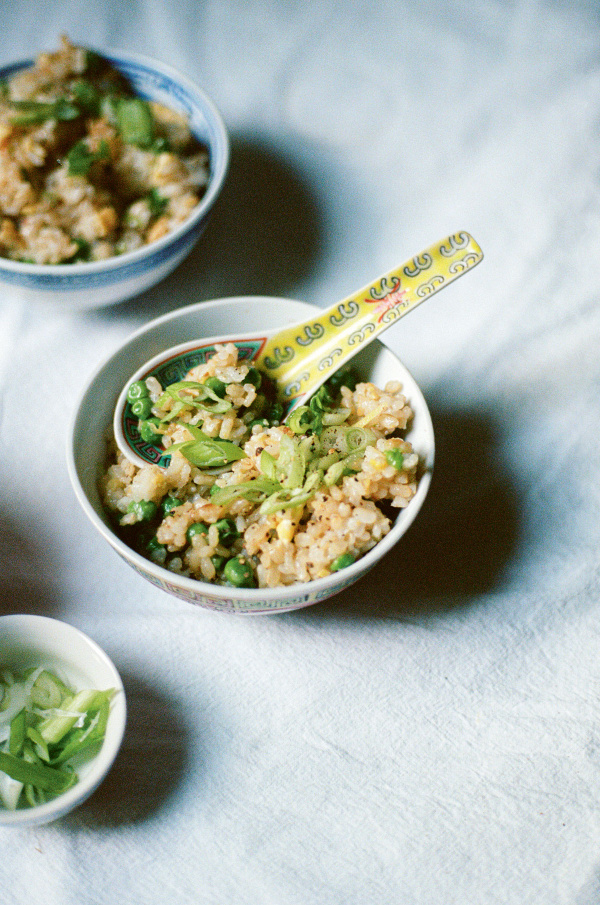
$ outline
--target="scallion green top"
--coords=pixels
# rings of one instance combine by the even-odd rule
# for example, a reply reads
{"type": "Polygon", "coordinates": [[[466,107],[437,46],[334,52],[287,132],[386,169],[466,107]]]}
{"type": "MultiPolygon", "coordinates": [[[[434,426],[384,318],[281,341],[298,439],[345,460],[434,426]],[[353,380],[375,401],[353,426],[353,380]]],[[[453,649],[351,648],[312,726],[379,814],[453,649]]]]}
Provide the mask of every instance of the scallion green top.
{"type": "Polygon", "coordinates": [[[69,763],[72,758],[99,746],[104,738],[114,689],[76,691],[49,669],[33,669],[22,675],[0,667],[0,802],[5,808],[13,810],[21,806],[36,806],[64,792],[78,781],[78,776],[69,763]]]}

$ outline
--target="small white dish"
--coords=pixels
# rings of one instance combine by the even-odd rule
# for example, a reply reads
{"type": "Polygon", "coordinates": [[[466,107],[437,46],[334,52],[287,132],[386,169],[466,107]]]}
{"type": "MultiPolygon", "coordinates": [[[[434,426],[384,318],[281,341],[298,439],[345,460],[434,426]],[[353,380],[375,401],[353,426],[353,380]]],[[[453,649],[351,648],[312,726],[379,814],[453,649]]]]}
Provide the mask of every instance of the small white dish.
{"type": "Polygon", "coordinates": [[[23,807],[11,812],[0,805],[0,827],[28,827],[42,825],[58,819],[82,804],[98,787],[112,766],[122,743],[126,722],[126,700],[122,681],[113,663],[103,650],[88,636],[70,624],[44,616],[19,614],[0,617],[0,665],[18,672],[31,667],[47,667],[66,677],[76,689],[92,688],[100,690],[112,688],[117,690],[112,702],[104,740],[98,753],[76,766],[79,780],[74,786],[54,799],[34,807],[23,807]]]}

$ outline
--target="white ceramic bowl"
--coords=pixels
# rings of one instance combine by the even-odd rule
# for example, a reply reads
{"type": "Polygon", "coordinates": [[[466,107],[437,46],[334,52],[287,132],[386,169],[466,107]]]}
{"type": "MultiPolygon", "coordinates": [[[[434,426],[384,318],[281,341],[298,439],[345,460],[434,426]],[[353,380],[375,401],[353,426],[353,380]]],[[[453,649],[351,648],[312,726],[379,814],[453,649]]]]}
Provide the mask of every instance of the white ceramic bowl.
{"type": "Polygon", "coordinates": [[[93,688],[100,690],[116,688],[117,692],[112,702],[104,740],[100,751],[93,757],[77,765],[79,782],[63,794],[45,804],[11,811],[0,806],[0,826],[28,827],[45,824],[60,818],[83,803],[100,784],[111,767],[122,743],[126,721],[126,702],[122,681],[112,661],[93,640],[70,624],[39,615],[10,615],[0,617],[0,665],[19,671],[32,667],[45,666],[54,669],[71,681],[76,689],[93,688]]]}
{"type": "Polygon", "coordinates": [[[177,597],[210,609],[243,614],[270,613],[296,609],[327,598],[354,582],[369,570],[400,540],[420,510],[429,488],[434,460],[434,434],[428,407],[418,386],[406,368],[392,352],[376,340],[353,360],[362,378],[381,386],[389,379],[399,379],[414,410],[414,418],[406,435],[422,459],[423,470],[416,495],[405,509],[400,511],[390,532],[379,544],[352,565],[325,578],[274,589],[234,589],[179,576],[145,559],[123,543],[115,533],[98,495],[98,479],[105,455],[105,434],[111,427],[115,403],[122,388],[140,366],[164,349],[198,337],[251,333],[263,329],[268,332],[302,320],[318,309],[303,302],[267,297],[240,297],[193,304],[157,319],[138,331],[113,354],[93,375],[84,390],[70,430],[67,455],[70,478],[77,498],[94,526],[115,550],[145,579],[177,597]]]}
{"type": "MultiPolygon", "coordinates": [[[[221,116],[211,99],[188,79],[168,66],[141,56],[120,52],[102,52],[102,55],[128,78],[138,96],[160,102],[186,116],[196,137],[208,147],[210,159],[210,177],[207,189],[200,202],[186,221],[161,239],[134,251],[102,261],[76,264],[40,265],[17,262],[0,257],[0,290],[14,297],[41,303],[59,303],[63,308],[86,309],[101,307],[125,300],[146,290],[167,276],[188,254],[206,227],[213,206],[223,186],[229,164],[229,139],[221,116]]],[[[33,65],[34,59],[20,61],[0,69],[0,79],[9,78],[23,68],[33,65]]]]}

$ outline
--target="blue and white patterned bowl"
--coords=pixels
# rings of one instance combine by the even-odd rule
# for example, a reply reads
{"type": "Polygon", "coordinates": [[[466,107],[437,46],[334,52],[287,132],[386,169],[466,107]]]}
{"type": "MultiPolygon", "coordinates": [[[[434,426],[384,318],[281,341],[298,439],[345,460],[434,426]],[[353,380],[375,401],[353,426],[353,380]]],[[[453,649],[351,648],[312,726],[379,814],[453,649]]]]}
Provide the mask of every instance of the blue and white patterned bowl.
{"type": "MultiPolygon", "coordinates": [[[[153,243],[131,252],[102,261],[76,264],[40,265],[18,262],[0,258],[0,289],[4,294],[30,301],[58,303],[63,307],[85,309],[106,306],[132,297],[151,287],[168,275],[188,254],[206,227],[211,211],[224,183],[229,163],[229,139],[221,115],[210,98],[188,79],[169,66],[140,56],[119,51],[102,53],[104,57],[126,76],[139,96],[162,103],[186,116],[196,137],[208,147],[210,158],[210,177],[206,193],[187,220],[167,235],[153,243]]],[[[22,69],[34,64],[34,60],[23,60],[0,69],[0,80],[9,78],[22,69]]]]}
{"type": "Polygon", "coordinates": [[[197,303],[162,316],[136,332],[95,372],[84,389],[69,434],[67,456],[69,475],[77,499],[96,530],[131,567],[153,585],[195,605],[222,612],[247,615],[286,612],[325,600],[360,579],[399,541],[416,517],[428,493],[433,469],[435,443],[431,419],[425,399],[413,377],[391,350],[376,340],[354,358],[353,363],[361,377],[382,386],[389,380],[400,380],[413,409],[414,415],[406,436],[421,457],[422,473],[416,495],[405,509],[400,510],[390,531],[375,547],[349,567],[314,581],[270,589],[235,588],[215,585],[176,574],[139,555],[119,538],[99,496],[98,481],[105,462],[106,436],[111,427],[115,404],[122,388],[137,369],[154,356],[168,348],[191,339],[235,333],[245,335],[258,330],[272,331],[305,319],[318,308],[302,302],[279,298],[248,296],[197,303]]]}

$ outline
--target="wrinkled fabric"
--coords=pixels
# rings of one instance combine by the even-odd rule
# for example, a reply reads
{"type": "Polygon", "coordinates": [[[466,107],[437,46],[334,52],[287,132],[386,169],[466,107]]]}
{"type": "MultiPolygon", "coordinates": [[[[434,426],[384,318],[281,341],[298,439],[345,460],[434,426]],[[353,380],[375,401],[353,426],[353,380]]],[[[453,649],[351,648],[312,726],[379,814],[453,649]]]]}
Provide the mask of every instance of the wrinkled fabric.
{"type": "Polygon", "coordinates": [[[61,32],[93,46],[127,48],[170,63],[198,82],[217,103],[232,137],[228,182],[202,242],[174,274],[143,296],[105,310],[77,313],[5,297],[0,301],[0,614],[33,611],[74,623],[104,647],[124,676],[130,719],[122,750],[103,786],[80,809],[55,824],[31,830],[0,829],[0,898],[4,905],[85,905],[98,902],[230,905],[594,905],[600,900],[600,609],[599,580],[600,268],[600,20],[596,3],[579,0],[340,3],[210,2],[58,3],[43,17],[37,4],[16,0],[4,8],[1,65],[55,45],[61,32]],[[68,480],[64,447],[78,398],[94,369],[140,325],[185,303],[240,294],[279,295],[325,305],[343,297],[447,234],[470,230],[486,254],[479,267],[393,326],[384,337],[420,382],[432,412],[437,443],[435,474],[428,501],[404,540],[370,575],[331,601],[287,615],[245,619],[194,608],[150,586],[111,551],[80,510],[68,480]]]}

